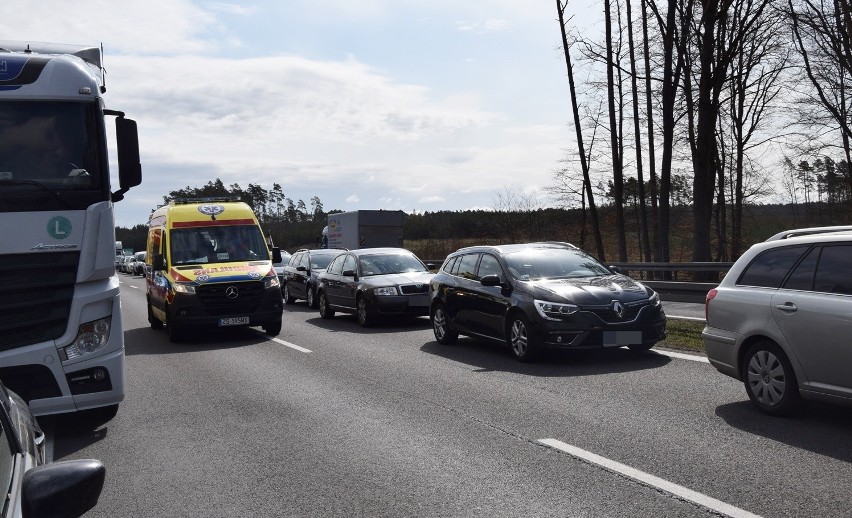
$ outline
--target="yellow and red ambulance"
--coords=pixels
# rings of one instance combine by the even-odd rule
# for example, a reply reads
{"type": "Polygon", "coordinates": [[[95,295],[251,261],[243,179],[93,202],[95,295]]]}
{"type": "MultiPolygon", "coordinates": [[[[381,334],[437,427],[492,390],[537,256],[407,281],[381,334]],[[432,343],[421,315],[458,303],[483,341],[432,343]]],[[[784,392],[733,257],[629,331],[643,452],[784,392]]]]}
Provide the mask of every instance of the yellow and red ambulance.
{"type": "Polygon", "coordinates": [[[153,329],[167,328],[171,342],[183,341],[192,329],[240,326],[261,326],[268,335],[277,335],[281,330],[283,306],[279,280],[271,263],[281,261],[280,248],[269,248],[255,214],[247,204],[230,198],[207,198],[203,199],[175,199],[153,211],[149,217],[146,262],[146,291],[149,323],[153,329]]]}

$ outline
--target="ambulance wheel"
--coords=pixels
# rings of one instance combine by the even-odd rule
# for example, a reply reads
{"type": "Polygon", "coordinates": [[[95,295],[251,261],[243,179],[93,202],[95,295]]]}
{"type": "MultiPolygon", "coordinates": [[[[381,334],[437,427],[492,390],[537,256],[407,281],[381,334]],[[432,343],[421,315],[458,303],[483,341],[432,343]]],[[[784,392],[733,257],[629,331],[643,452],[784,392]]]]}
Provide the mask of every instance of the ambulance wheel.
{"type": "Polygon", "coordinates": [[[166,327],[169,335],[169,339],[171,343],[178,343],[184,340],[184,333],[182,328],[178,324],[171,322],[171,318],[167,306],[166,311],[167,318],[166,327]]]}
{"type": "Polygon", "coordinates": [[[148,321],[152,329],[158,330],[163,328],[163,322],[154,316],[150,302],[148,299],[147,304],[147,311],[148,321]]]}
{"type": "Polygon", "coordinates": [[[275,336],[279,334],[281,330],[282,326],[282,320],[280,319],[263,325],[263,329],[266,334],[271,336],[275,336]]]}

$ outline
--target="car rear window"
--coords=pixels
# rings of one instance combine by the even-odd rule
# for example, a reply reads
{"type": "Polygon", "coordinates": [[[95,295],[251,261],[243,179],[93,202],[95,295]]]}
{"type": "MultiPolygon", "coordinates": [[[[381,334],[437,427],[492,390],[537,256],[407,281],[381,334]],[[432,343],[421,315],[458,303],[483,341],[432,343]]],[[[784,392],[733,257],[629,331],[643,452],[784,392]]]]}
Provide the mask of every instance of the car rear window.
{"type": "Polygon", "coordinates": [[[807,245],[776,248],[767,251],[759,255],[746,267],[737,284],[741,285],[774,288],[779,288],[787,274],[807,249],[807,245]]]}

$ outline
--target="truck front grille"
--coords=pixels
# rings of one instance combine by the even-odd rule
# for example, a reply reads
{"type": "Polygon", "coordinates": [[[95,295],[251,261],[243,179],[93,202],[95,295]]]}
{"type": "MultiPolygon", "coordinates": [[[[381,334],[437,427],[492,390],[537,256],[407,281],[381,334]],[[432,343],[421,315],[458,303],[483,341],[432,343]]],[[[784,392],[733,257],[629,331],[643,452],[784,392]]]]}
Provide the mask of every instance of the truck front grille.
{"type": "Polygon", "coordinates": [[[79,252],[58,252],[54,253],[18,254],[0,256],[0,351],[7,350],[59,338],[65,332],[67,327],[79,259],[79,252]]]}
{"type": "Polygon", "coordinates": [[[228,282],[202,285],[196,288],[196,293],[201,303],[211,315],[225,315],[248,314],[254,312],[260,303],[264,290],[263,281],[250,281],[246,282],[228,282]],[[236,296],[233,295],[236,289],[236,296]]]}

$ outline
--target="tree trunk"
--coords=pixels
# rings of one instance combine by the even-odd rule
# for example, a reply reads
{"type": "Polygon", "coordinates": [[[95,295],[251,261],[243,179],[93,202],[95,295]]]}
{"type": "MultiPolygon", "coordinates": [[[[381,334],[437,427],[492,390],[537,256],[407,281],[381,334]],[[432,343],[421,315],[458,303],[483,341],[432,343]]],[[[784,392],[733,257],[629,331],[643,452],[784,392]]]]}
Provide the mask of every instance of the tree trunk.
{"type": "Polygon", "coordinates": [[[616,230],[618,237],[618,253],[619,261],[626,263],[627,259],[623,191],[623,170],[615,102],[615,90],[614,68],[612,46],[612,29],[611,6],[610,0],[604,0],[605,19],[607,74],[607,95],[609,112],[610,134],[613,174],[613,191],[616,219],[616,230]]]}

